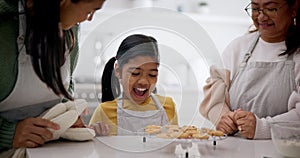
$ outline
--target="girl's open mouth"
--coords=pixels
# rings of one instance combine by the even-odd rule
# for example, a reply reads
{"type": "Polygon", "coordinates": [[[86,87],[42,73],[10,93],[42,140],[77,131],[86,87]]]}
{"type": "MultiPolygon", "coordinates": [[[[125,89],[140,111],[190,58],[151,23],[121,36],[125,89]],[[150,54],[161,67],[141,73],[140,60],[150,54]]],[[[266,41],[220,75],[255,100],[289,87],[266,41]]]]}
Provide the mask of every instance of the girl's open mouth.
{"type": "Polygon", "coordinates": [[[145,95],[148,90],[149,89],[143,88],[134,88],[133,90],[136,96],[141,97],[143,97],[145,95]]]}

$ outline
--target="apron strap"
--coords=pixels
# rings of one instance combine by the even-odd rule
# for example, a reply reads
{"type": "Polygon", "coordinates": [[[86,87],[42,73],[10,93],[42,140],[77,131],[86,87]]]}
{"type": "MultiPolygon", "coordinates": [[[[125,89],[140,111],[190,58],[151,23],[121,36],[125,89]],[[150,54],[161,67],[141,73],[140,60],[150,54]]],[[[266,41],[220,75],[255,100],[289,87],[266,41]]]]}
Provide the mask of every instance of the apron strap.
{"type": "Polygon", "coordinates": [[[26,27],[26,21],[25,6],[21,0],[20,0],[18,4],[19,18],[19,34],[17,40],[18,47],[18,51],[20,55],[18,56],[26,55],[25,41],[26,27]]]}
{"type": "Polygon", "coordinates": [[[243,60],[239,67],[239,70],[238,71],[233,78],[231,82],[231,83],[234,82],[234,81],[238,75],[240,73],[241,69],[245,67],[248,61],[252,55],[253,51],[259,40],[260,36],[260,35],[258,32],[257,35],[255,39],[249,48],[246,54],[245,55],[243,60]]]}
{"type": "Polygon", "coordinates": [[[254,49],[255,49],[255,47],[257,44],[259,40],[260,36],[259,32],[256,37],[254,42],[252,43],[244,57],[243,61],[241,65],[241,66],[245,66],[243,65],[246,64],[250,58],[252,54],[254,49]]]}
{"type": "Polygon", "coordinates": [[[162,122],[162,124],[170,124],[170,122],[169,122],[167,114],[165,110],[160,102],[156,96],[152,93],[151,96],[154,102],[155,103],[158,110],[163,111],[163,115],[166,116],[162,118],[165,120],[161,120],[162,122]],[[166,123],[163,123],[164,122],[166,123]]]}
{"type": "Polygon", "coordinates": [[[164,109],[163,108],[163,107],[160,102],[154,94],[153,93],[149,95],[152,97],[152,98],[158,110],[164,109]]]}

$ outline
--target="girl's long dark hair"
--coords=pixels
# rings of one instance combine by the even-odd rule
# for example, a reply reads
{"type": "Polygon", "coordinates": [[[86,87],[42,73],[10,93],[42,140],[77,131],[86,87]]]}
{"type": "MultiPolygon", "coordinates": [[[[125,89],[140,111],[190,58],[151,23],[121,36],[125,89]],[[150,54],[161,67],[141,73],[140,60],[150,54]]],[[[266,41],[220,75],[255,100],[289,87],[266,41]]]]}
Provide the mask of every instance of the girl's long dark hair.
{"type": "Polygon", "coordinates": [[[102,94],[101,101],[103,102],[107,101],[111,101],[120,96],[121,92],[120,84],[118,78],[115,76],[114,71],[114,65],[117,60],[117,62],[121,71],[123,66],[123,65],[127,63],[131,59],[138,56],[150,56],[156,59],[157,63],[159,63],[159,58],[157,42],[153,37],[147,36],[140,34],[135,34],[130,36],[129,36],[123,40],[117,52],[116,56],[111,58],[106,64],[102,75],[102,83],[101,81],[102,89],[102,94]]]}
{"type": "Polygon", "coordinates": [[[33,6],[26,11],[27,23],[27,51],[31,56],[33,67],[36,73],[43,82],[47,84],[47,86],[51,88],[56,95],[62,95],[68,99],[73,100],[72,96],[69,93],[64,86],[62,81],[61,70],[61,66],[65,63],[65,58],[64,54],[66,49],[65,38],[68,34],[70,36],[69,38],[74,40],[70,44],[72,45],[75,43],[73,33],[69,31],[64,32],[60,24],[60,0],[33,0],[33,6]],[[67,33],[66,36],[63,34],[67,33]]]}

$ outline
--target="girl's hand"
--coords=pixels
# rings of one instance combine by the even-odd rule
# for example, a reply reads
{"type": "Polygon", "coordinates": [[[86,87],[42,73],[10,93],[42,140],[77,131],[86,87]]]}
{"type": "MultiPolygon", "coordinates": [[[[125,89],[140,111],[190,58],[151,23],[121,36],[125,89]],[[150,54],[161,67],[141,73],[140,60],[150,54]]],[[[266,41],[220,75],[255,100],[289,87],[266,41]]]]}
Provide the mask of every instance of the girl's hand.
{"type": "Polygon", "coordinates": [[[234,118],[236,120],[237,126],[239,130],[242,137],[249,139],[253,139],[255,135],[256,125],[256,119],[255,115],[251,112],[244,111],[240,110],[238,110],[235,115],[234,118]]]}
{"type": "Polygon", "coordinates": [[[110,127],[109,125],[102,122],[96,122],[98,123],[91,124],[91,129],[92,127],[95,131],[97,136],[105,136],[109,135],[110,131],[110,127]]]}
{"type": "Polygon", "coordinates": [[[228,135],[231,135],[237,132],[238,130],[234,120],[234,116],[235,112],[230,111],[226,113],[221,117],[219,122],[217,123],[216,128],[216,129],[221,131],[228,135]]]}
{"type": "Polygon", "coordinates": [[[21,121],[17,124],[15,133],[13,141],[13,148],[29,147],[27,148],[37,147],[42,145],[46,142],[52,139],[52,132],[48,129],[50,128],[54,130],[56,130],[61,129],[59,125],[49,120],[38,117],[39,118],[28,118],[21,121]]]}

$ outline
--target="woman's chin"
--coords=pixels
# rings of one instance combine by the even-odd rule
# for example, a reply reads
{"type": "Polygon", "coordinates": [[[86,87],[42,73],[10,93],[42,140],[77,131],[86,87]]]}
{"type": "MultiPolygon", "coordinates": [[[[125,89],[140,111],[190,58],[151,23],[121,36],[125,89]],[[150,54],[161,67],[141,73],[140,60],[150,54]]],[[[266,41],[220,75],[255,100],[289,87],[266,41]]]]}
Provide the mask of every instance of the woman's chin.
{"type": "Polygon", "coordinates": [[[74,26],[76,26],[76,24],[72,25],[64,24],[62,24],[62,29],[65,30],[65,31],[70,29],[74,26]]]}

